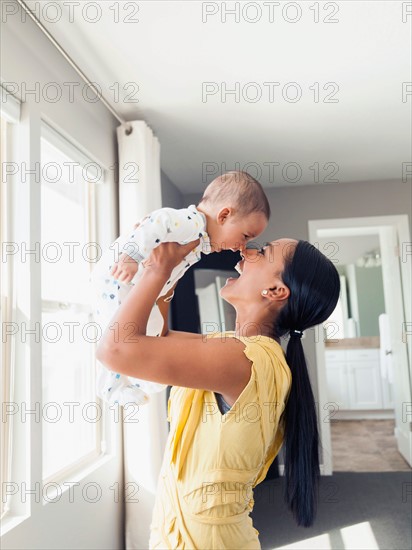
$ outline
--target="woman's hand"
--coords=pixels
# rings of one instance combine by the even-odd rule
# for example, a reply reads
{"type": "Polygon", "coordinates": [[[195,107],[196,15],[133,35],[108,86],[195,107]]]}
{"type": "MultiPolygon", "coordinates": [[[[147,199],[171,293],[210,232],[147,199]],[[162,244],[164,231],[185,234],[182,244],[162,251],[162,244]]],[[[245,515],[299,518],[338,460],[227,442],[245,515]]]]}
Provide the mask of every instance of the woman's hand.
{"type": "Polygon", "coordinates": [[[174,267],[178,265],[184,258],[188,254],[200,244],[200,238],[187,244],[183,245],[174,242],[162,243],[154,249],[152,251],[150,255],[143,263],[145,269],[156,270],[156,272],[162,272],[168,276],[172,271],[174,267]]]}
{"type": "MultiPolygon", "coordinates": [[[[107,329],[103,335],[98,347],[99,360],[105,363],[104,356],[109,362],[116,357],[120,350],[124,350],[125,343],[130,342],[130,338],[137,336],[145,336],[149,317],[153,307],[171,272],[176,265],[200,243],[200,238],[185,245],[180,245],[176,243],[162,243],[153,250],[150,255],[143,263],[144,267],[142,275],[123,301],[111,321],[111,328],[116,326],[116,331],[107,329]]],[[[113,369],[117,368],[113,362],[113,369]]]]}

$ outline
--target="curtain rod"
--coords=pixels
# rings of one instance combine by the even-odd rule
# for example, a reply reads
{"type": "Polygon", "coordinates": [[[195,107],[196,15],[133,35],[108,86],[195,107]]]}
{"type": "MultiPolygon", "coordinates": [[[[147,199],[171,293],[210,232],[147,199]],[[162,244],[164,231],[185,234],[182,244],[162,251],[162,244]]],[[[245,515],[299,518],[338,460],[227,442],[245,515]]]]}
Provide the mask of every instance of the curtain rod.
{"type": "Polygon", "coordinates": [[[132,133],[133,128],[129,123],[117,114],[110,104],[104,97],[73,60],[63,48],[55,39],[51,34],[44,26],[34,13],[30,9],[26,4],[24,0],[17,0],[18,4],[20,5],[56,48],[63,56],[77,73],[95,93],[106,107],[121,124],[126,126],[126,134],[128,135],[132,133]]]}

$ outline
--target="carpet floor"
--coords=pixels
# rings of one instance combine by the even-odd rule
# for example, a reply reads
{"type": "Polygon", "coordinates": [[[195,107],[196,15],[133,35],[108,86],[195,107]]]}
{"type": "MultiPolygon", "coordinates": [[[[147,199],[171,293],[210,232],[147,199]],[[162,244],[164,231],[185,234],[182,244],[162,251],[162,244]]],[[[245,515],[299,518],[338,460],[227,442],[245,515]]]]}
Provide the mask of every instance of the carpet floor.
{"type": "Polygon", "coordinates": [[[352,472],[336,472],[331,476],[323,476],[320,481],[317,519],[311,528],[298,527],[283,501],[283,477],[263,481],[254,491],[255,506],[251,515],[255,527],[259,532],[262,549],[347,550],[410,550],[412,546],[412,472],[382,472],[378,473],[352,472]]]}

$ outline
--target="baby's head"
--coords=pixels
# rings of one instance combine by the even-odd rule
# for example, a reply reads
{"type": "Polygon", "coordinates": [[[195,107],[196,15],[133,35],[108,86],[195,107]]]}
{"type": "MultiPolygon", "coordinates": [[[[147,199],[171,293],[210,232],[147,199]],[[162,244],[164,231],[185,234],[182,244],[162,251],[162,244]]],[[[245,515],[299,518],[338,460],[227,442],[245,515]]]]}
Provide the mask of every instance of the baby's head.
{"type": "Polygon", "coordinates": [[[218,252],[227,249],[235,251],[242,249],[247,242],[255,238],[265,230],[270,216],[270,206],[261,184],[246,172],[238,171],[230,171],[216,178],[209,184],[205,190],[202,198],[198,205],[198,209],[206,215],[207,221],[207,231],[211,240],[212,251],[218,252]]]}

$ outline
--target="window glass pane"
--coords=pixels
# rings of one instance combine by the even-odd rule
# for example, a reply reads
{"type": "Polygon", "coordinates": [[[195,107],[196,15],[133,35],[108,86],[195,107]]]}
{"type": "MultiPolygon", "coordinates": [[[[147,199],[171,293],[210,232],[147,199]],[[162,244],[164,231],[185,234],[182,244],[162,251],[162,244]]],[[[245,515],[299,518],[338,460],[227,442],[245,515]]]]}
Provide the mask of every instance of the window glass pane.
{"type": "Polygon", "coordinates": [[[88,243],[88,225],[86,199],[87,183],[74,177],[70,168],[70,160],[42,139],[42,181],[41,204],[42,212],[41,229],[42,241],[41,248],[42,270],[42,299],[81,303],[88,303],[88,288],[91,262],[91,258],[96,247],[89,248],[88,243]]]}
{"type": "Polygon", "coordinates": [[[89,279],[91,263],[87,255],[87,248],[90,232],[90,211],[88,201],[88,183],[77,176],[73,177],[69,169],[71,160],[42,138],[41,229],[42,358],[43,362],[43,478],[48,478],[96,449],[97,433],[101,413],[95,394],[95,365],[94,350],[97,337],[89,303],[90,291],[89,279]]]}
{"type": "Polygon", "coordinates": [[[43,415],[43,479],[76,461],[83,456],[91,452],[95,447],[95,437],[96,423],[100,415],[100,408],[91,397],[94,391],[94,378],[91,366],[93,359],[93,345],[89,342],[95,340],[95,332],[92,325],[87,325],[91,319],[89,314],[67,310],[43,312],[42,318],[43,324],[43,415]],[[80,337],[83,329],[85,337],[80,337]]]}

